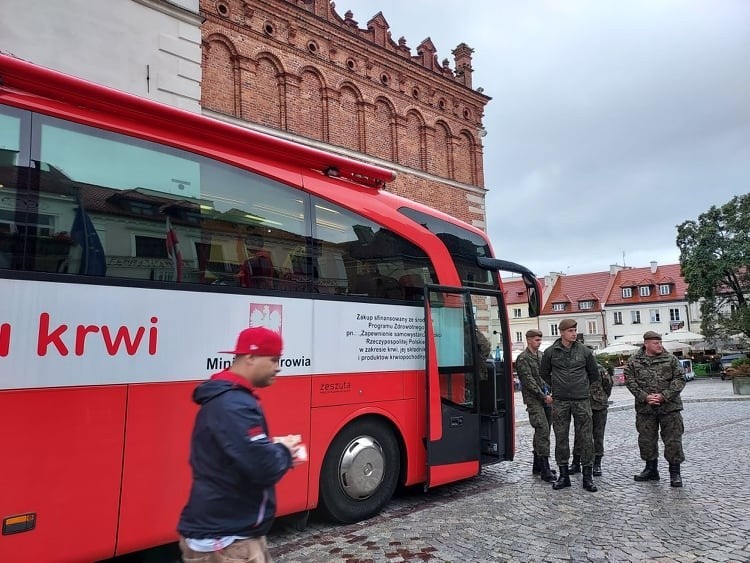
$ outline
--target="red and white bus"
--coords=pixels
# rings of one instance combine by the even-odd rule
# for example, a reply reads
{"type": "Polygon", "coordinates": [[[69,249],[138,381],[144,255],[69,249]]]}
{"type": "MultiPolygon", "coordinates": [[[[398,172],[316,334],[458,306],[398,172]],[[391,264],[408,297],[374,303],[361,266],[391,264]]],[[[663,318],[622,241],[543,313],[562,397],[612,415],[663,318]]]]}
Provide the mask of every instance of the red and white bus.
{"type": "Polygon", "coordinates": [[[177,518],[190,489],[189,438],[196,409],[190,398],[196,383],[229,364],[219,353],[247,326],[266,326],[282,333],[285,345],[280,378],[261,397],[274,434],[298,433],[309,447],[309,462],[292,469],[278,486],[280,516],[321,507],[337,521],[354,522],[378,513],[399,484],[434,486],[479,474],[483,465],[514,458],[513,394],[510,362],[486,362],[477,354],[476,316],[486,325],[490,310],[501,317],[503,357],[511,358],[499,270],[522,273],[527,283],[531,311],[539,310],[539,289],[532,273],[520,266],[495,259],[485,233],[434,210],[380,189],[394,177],[386,170],[112,90],[0,54],[0,520],[0,561],[78,561],[102,559],[174,541],[177,518]]]}

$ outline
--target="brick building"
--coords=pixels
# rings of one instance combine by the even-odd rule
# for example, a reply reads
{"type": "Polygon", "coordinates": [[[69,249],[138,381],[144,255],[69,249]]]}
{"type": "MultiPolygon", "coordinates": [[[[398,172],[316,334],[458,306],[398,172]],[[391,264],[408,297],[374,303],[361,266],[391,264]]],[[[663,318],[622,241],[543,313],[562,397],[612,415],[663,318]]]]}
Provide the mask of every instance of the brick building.
{"type": "Polygon", "coordinates": [[[483,159],[481,142],[483,110],[490,98],[472,88],[472,49],[463,43],[453,49],[454,69],[446,58],[439,63],[436,48],[428,37],[412,52],[404,38],[393,41],[386,18],[379,12],[362,29],[349,11],[340,17],[330,0],[201,0],[203,65],[202,104],[205,113],[251,126],[395,169],[399,177],[386,188],[398,194],[442,210],[484,230],[485,226],[483,159]]]}

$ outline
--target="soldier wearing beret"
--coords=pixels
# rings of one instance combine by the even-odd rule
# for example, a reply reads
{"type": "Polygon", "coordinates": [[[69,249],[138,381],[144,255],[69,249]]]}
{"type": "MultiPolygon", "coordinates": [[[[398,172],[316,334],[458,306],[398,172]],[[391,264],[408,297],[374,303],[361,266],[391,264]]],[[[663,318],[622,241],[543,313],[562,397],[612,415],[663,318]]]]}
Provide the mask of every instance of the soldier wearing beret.
{"type": "Polygon", "coordinates": [[[635,481],[659,480],[658,465],[658,436],[660,428],[664,447],[664,456],[669,463],[670,483],[672,487],[682,487],[680,464],[685,460],[682,445],[682,436],[684,429],[681,411],[683,407],[680,394],[685,385],[682,368],[678,359],[663,348],[661,335],[653,331],[649,331],[644,334],[644,342],[641,350],[631,357],[625,368],[626,386],[635,398],[636,424],[641,458],[646,462],[645,469],[639,474],[634,476],[635,481]]]}
{"type": "Polygon", "coordinates": [[[533,445],[533,474],[540,474],[542,481],[551,482],[556,481],[556,473],[550,469],[549,461],[550,449],[550,430],[552,421],[551,412],[552,397],[549,393],[549,386],[541,379],[540,372],[541,355],[539,351],[542,340],[542,331],[531,329],[526,332],[527,347],[518,357],[516,361],[516,370],[521,384],[522,397],[527,409],[530,425],[534,428],[533,445]]]}
{"type": "Polygon", "coordinates": [[[572,319],[564,319],[559,323],[558,328],[561,336],[543,354],[540,369],[542,379],[550,386],[553,398],[553,425],[556,441],[555,458],[559,468],[559,476],[552,488],[556,490],[571,486],[568,463],[570,455],[569,430],[572,416],[576,435],[581,437],[581,461],[583,468],[582,484],[584,489],[591,492],[596,492],[597,488],[593,481],[593,427],[589,385],[600,381],[599,368],[590,349],[577,341],[577,322],[572,319]]]}

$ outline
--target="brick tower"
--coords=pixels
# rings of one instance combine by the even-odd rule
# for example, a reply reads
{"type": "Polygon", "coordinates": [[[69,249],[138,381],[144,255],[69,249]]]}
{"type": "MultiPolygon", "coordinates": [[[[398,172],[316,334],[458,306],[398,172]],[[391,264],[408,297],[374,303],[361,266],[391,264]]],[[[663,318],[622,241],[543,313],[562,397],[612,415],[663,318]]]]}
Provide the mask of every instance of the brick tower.
{"type": "Polygon", "coordinates": [[[395,169],[399,177],[386,188],[395,193],[442,210],[484,230],[485,224],[483,161],[481,139],[483,110],[490,98],[472,89],[472,49],[462,42],[453,52],[455,69],[451,69],[449,59],[438,60],[437,50],[429,37],[420,43],[414,54],[404,38],[393,41],[386,18],[378,12],[362,30],[350,11],[340,17],[330,0],[201,0],[203,64],[202,103],[205,112],[226,119],[234,118],[313,145],[395,169]]]}

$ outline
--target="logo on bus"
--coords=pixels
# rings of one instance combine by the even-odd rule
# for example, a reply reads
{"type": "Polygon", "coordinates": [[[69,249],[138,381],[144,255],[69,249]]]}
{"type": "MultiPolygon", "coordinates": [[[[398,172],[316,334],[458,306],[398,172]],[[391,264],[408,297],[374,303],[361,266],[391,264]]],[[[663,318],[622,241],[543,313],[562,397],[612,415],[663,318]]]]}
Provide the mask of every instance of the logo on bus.
{"type": "Polygon", "coordinates": [[[278,304],[250,303],[249,314],[249,327],[254,328],[263,327],[282,335],[283,305],[278,304]]]}

